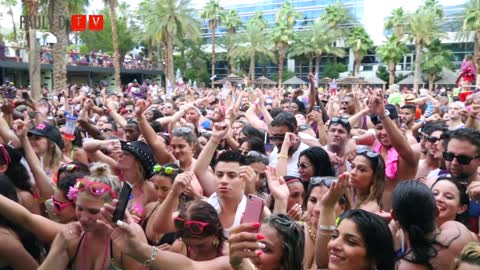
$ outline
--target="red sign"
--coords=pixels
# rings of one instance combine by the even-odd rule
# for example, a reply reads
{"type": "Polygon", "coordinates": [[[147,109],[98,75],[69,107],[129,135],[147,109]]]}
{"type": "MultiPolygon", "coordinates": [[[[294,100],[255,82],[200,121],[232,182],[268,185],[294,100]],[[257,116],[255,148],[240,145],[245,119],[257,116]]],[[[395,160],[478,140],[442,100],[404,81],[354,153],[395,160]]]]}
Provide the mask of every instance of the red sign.
{"type": "Polygon", "coordinates": [[[75,32],[79,32],[86,31],[87,27],[87,22],[88,24],[88,30],[91,31],[102,31],[104,27],[104,15],[88,15],[88,23],[87,20],[87,15],[80,14],[76,14],[71,16],[71,30],[75,32]]]}

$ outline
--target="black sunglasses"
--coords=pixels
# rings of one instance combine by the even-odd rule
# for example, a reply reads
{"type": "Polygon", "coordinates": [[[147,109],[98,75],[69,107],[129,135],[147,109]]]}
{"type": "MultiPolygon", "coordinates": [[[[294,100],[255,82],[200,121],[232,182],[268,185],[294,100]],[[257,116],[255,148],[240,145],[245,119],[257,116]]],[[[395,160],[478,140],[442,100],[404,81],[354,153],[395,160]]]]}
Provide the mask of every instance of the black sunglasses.
{"type": "Polygon", "coordinates": [[[285,135],[273,135],[269,137],[270,141],[281,141],[283,142],[285,138],[285,135]]]}
{"type": "Polygon", "coordinates": [[[447,161],[451,162],[452,161],[456,158],[459,164],[464,165],[468,165],[474,159],[480,158],[480,156],[471,157],[466,155],[455,155],[454,153],[448,152],[443,152],[443,158],[447,161]]]}
{"type": "Polygon", "coordinates": [[[337,179],[334,177],[325,177],[313,176],[315,177],[311,177],[309,186],[312,188],[314,187],[312,186],[323,185],[329,188],[331,187],[332,183],[336,182],[337,179]]]}
{"type": "Polygon", "coordinates": [[[430,136],[426,136],[426,134],[424,138],[426,138],[424,139],[433,144],[434,143],[435,143],[441,139],[441,138],[430,136]]]}
{"type": "Polygon", "coordinates": [[[348,118],[342,117],[333,117],[330,122],[333,123],[342,123],[344,125],[349,125],[350,127],[350,121],[349,123],[348,118]]]}

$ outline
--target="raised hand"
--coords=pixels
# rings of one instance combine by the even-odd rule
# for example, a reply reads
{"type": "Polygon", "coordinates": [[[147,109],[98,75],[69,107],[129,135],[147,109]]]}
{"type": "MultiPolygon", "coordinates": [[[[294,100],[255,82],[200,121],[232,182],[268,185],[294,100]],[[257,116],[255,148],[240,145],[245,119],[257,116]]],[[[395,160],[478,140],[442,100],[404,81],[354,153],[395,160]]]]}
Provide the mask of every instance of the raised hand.
{"type": "Polygon", "coordinates": [[[284,142],[283,140],[282,148],[284,148],[288,149],[292,146],[297,144],[299,141],[299,139],[296,134],[288,132],[285,135],[284,142]]]}
{"type": "Polygon", "coordinates": [[[215,139],[220,141],[224,139],[228,133],[229,129],[229,125],[227,123],[223,122],[217,122],[219,123],[215,123],[212,130],[212,139],[215,138],[215,139]]]}
{"type": "Polygon", "coordinates": [[[378,95],[374,95],[370,97],[369,104],[370,112],[379,116],[384,116],[385,114],[385,108],[383,100],[383,92],[379,92],[381,93],[378,95]]]}
{"type": "Polygon", "coordinates": [[[135,112],[137,116],[142,115],[145,111],[147,107],[146,101],[142,99],[139,100],[138,99],[135,105],[135,112]]]}
{"type": "Polygon", "coordinates": [[[341,197],[345,194],[347,186],[348,186],[349,175],[348,173],[344,173],[339,176],[337,181],[332,183],[331,186],[321,201],[321,205],[325,207],[334,207],[341,197]]]}
{"type": "Polygon", "coordinates": [[[193,172],[185,172],[180,174],[176,177],[172,187],[172,191],[178,196],[183,193],[186,192],[188,187],[190,187],[193,177],[193,172]]]}
{"type": "Polygon", "coordinates": [[[20,138],[24,138],[27,136],[29,128],[27,122],[26,122],[19,119],[17,120],[15,120],[13,124],[16,135],[20,138]]]}
{"type": "Polygon", "coordinates": [[[273,167],[267,166],[266,172],[266,176],[269,189],[273,197],[277,200],[283,201],[288,200],[289,194],[289,190],[287,185],[283,177],[278,177],[276,174],[276,169],[273,167]]]}

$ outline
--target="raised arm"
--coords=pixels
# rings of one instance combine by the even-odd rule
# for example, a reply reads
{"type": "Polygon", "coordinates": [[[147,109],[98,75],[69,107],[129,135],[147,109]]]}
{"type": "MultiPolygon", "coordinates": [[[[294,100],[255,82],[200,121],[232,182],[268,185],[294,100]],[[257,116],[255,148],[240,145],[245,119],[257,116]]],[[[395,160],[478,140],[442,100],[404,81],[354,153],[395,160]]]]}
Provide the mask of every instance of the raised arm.
{"type": "Polygon", "coordinates": [[[87,153],[89,157],[96,161],[103,162],[109,164],[113,168],[117,168],[119,164],[115,159],[103,153],[101,150],[105,150],[111,153],[119,153],[121,150],[121,145],[119,140],[114,139],[112,140],[88,140],[83,143],[83,150],[87,153]]]}
{"type": "Polygon", "coordinates": [[[143,114],[145,110],[146,104],[144,100],[138,100],[135,108],[136,116],[139,129],[146,141],[151,147],[155,156],[155,159],[161,164],[165,164],[173,162],[175,159],[173,155],[167,150],[167,146],[162,141],[158,140],[157,136],[151,125],[147,122],[146,118],[143,114]]]}
{"type": "Polygon", "coordinates": [[[112,118],[120,127],[125,128],[127,124],[127,123],[126,119],[116,112],[116,110],[109,105],[107,105],[109,114],[112,118]]]}
{"type": "Polygon", "coordinates": [[[37,189],[38,188],[41,198],[46,199],[50,198],[54,192],[54,184],[51,178],[47,176],[27,137],[28,127],[25,121],[20,120],[16,120],[15,123],[16,128],[18,137],[19,137],[25,153],[25,158],[29,166],[34,178],[37,189]]]}
{"type": "MultiPolygon", "coordinates": [[[[388,135],[393,146],[400,156],[410,167],[416,171],[418,165],[419,157],[419,153],[415,152],[411,147],[407,140],[404,136],[401,131],[393,121],[386,114],[384,105],[383,100],[380,96],[373,96],[370,100],[369,105],[371,112],[377,115],[381,121],[383,127],[388,135]]],[[[381,92],[381,96],[383,97],[383,93],[381,92]]]]}
{"type": "Polygon", "coordinates": [[[213,133],[211,138],[201,152],[195,164],[194,168],[194,172],[196,176],[204,191],[205,196],[209,196],[214,193],[216,189],[215,176],[208,170],[210,162],[213,157],[218,146],[228,132],[229,127],[224,123],[216,123],[213,127],[213,133]]]}
{"type": "Polygon", "coordinates": [[[5,143],[9,143],[16,148],[17,148],[21,147],[21,143],[19,139],[16,135],[15,132],[10,129],[10,125],[7,122],[4,117],[7,116],[2,113],[1,117],[0,118],[0,135],[3,139],[5,143]]]}

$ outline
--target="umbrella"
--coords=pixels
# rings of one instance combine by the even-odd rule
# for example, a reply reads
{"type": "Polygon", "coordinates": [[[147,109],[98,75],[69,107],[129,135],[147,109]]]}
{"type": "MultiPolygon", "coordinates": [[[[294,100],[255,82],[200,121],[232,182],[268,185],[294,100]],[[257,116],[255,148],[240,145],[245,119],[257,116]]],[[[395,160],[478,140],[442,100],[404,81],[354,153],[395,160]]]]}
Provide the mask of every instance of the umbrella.
{"type": "MultiPolygon", "coordinates": [[[[409,75],[409,76],[397,83],[395,84],[402,85],[413,85],[414,83],[414,75],[409,75]]],[[[422,78],[420,82],[421,84],[425,84],[425,82],[422,78]]]]}
{"type": "Polygon", "coordinates": [[[227,77],[220,80],[215,81],[213,84],[223,84],[225,82],[237,83],[241,83],[243,82],[243,78],[240,77],[233,73],[227,76],[227,77]]]}
{"type": "Polygon", "coordinates": [[[443,69],[440,75],[441,79],[435,82],[434,84],[439,85],[455,85],[456,83],[457,75],[456,73],[452,71],[447,69],[443,69]]]}
{"type": "Polygon", "coordinates": [[[277,83],[270,79],[266,77],[263,76],[258,78],[253,82],[257,85],[257,84],[262,86],[265,85],[276,85],[277,83]]]}
{"type": "Polygon", "coordinates": [[[325,77],[321,79],[317,82],[320,84],[329,84],[333,81],[332,79],[328,77],[325,77]]]}
{"type": "Polygon", "coordinates": [[[386,82],[379,78],[375,76],[368,78],[365,80],[369,83],[367,84],[374,85],[383,85],[387,84],[386,82]]]}
{"type": "Polygon", "coordinates": [[[308,83],[302,80],[295,76],[289,79],[284,82],[283,81],[283,85],[307,85],[308,83]]]}
{"type": "Polygon", "coordinates": [[[351,76],[347,76],[349,77],[341,78],[337,80],[336,81],[338,85],[347,85],[364,84],[368,84],[368,82],[360,78],[355,77],[351,76]]]}

